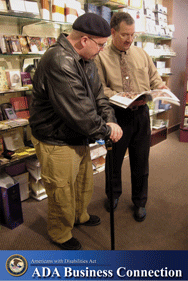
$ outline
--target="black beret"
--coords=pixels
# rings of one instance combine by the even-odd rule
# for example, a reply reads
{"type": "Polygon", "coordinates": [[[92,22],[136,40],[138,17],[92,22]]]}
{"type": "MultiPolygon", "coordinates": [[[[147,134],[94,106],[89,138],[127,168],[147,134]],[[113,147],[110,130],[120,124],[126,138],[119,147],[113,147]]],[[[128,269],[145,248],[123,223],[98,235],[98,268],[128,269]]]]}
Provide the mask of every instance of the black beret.
{"type": "Polygon", "coordinates": [[[98,15],[93,13],[85,13],[77,18],[74,23],[72,27],[73,29],[84,33],[101,37],[108,37],[111,35],[111,31],[110,27],[108,23],[105,19],[98,15]]]}

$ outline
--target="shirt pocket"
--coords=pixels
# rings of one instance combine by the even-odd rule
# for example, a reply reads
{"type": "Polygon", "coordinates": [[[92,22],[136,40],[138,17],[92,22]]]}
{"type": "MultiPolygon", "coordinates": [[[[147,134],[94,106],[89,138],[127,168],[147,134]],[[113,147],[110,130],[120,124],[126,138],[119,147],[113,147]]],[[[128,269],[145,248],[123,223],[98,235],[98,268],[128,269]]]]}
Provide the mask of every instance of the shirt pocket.
{"type": "Polygon", "coordinates": [[[147,90],[151,89],[150,88],[150,84],[149,73],[148,74],[149,70],[147,66],[146,67],[136,68],[135,71],[135,76],[138,82],[139,87],[141,92],[147,90]]]}

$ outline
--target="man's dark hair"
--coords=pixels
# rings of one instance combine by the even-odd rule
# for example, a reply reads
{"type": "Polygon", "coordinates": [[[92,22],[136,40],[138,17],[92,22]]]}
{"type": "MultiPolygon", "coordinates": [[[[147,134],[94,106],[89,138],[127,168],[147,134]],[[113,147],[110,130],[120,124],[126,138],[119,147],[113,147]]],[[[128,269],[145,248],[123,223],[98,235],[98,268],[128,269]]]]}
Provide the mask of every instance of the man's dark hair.
{"type": "Polygon", "coordinates": [[[131,25],[135,23],[134,19],[132,17],[129,13],[123,12],[117,12],[113,14],[112,19],[111,17],[110,27],[116,29],[114,30],[118,31],[120,27],[120,23],[124,20],[127,25],[131,25]]]}

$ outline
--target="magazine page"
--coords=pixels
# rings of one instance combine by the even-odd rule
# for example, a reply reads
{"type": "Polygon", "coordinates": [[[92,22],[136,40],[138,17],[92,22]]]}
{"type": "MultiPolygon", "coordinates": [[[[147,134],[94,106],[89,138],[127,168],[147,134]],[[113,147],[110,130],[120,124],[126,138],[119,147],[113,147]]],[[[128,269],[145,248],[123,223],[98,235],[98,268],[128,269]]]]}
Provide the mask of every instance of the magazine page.
{"type": "Polygon", "coordinates": [[[167,102],[172,103],[176,105],[180,106],[180,101],[170,90],[166,89],[157,89],[152,91],[152,95],[153,101],[159,100],[163,100],[167,102]]]}
{"type": "Polygon", "coordinates": [[[118,106],[125,108],[129,107],[135,100],[142,96],[147,95],[147,101],[152,100],[151,94],[150,91],[148,92],[139,93],[137,92],[121,92],[109,98],[110,102],[118,106]]]}
{"type": "Polygon", "coordinates": [[[154,100],[152,101],[162,100],[180,106],[180,102],[178,98],[168,89],[155,89],[157,90],[146,91],[141,93],[135,92],[121,92],[109,98],[111,103],[121,107],[126,108],[130,106],[133,102],[142,96],[145,96],[146,98],[146,102],[149,101],[154,100]]]}

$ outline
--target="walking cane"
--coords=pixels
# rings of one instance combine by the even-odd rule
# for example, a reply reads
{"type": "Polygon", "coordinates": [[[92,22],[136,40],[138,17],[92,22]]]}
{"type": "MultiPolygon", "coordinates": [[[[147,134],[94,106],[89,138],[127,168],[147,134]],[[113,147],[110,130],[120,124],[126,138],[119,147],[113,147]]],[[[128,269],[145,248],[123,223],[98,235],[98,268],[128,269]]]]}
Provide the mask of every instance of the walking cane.
{"type": "Polygon", "coordinates": [[[113,199],[113,185],[112,181],[113,169],[113,163],[112,146],[112,142],[109,138],[105,143],[108,154],[108,160],[109,162],[107,166],[106,164],[107,169],[106,174],[107,172],[107,179],[109,187],[110,203],[110,222],[111,240],[111,250],[115,250],[115,243],[114,226],[114,216],[113,199]]]}

